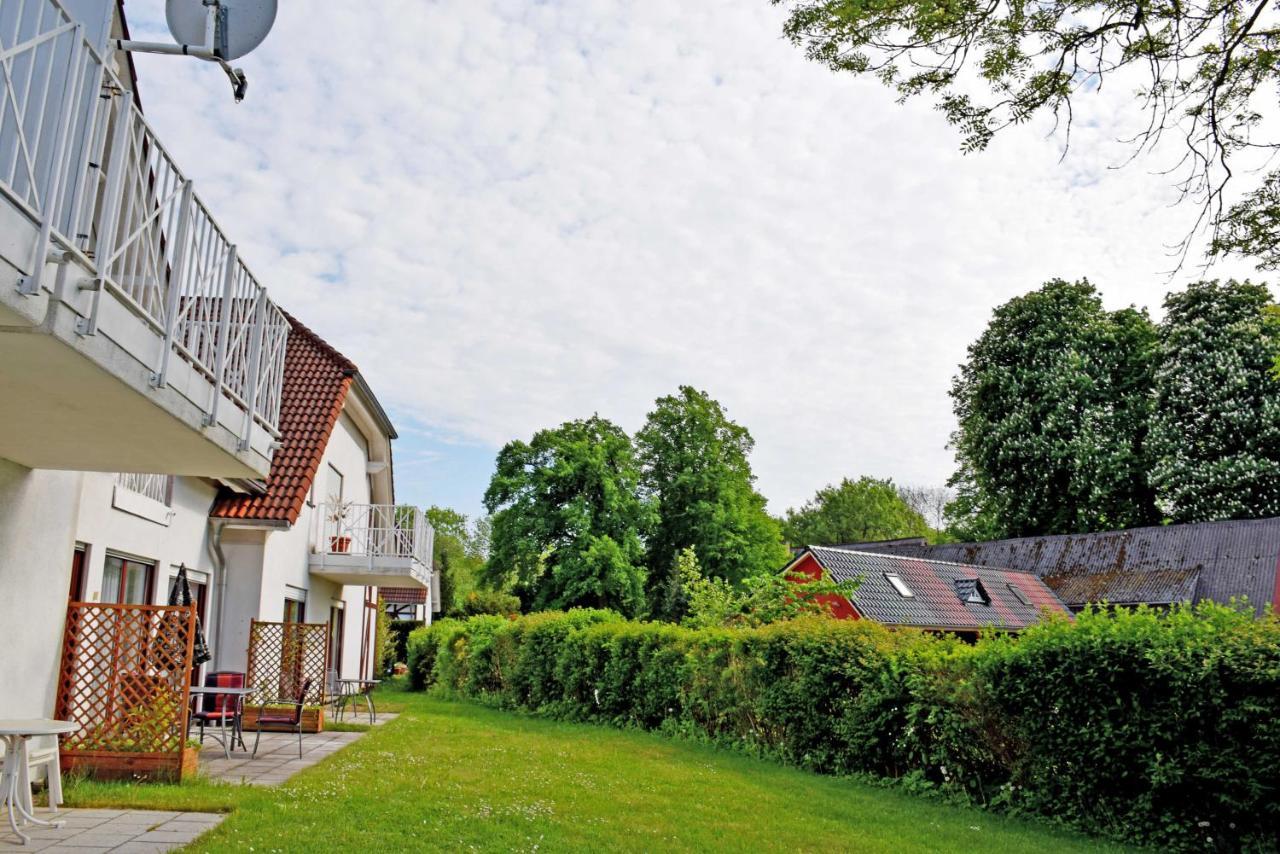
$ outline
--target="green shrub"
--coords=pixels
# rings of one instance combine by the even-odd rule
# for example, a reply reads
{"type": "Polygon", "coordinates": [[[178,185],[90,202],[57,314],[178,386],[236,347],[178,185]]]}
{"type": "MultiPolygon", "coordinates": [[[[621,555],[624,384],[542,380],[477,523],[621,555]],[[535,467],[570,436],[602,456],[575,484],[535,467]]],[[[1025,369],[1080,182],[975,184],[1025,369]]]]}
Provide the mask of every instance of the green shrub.
{"type": "Polygon", "coordinates": [[[420,620],[390,620],[389,628],[394,655],[393,662],[408,663],[408,637],[411,632],[424,626],[424,622],[420,620]]]}
{"type": "Polygon", "coordinates": [[[821,772],[877,775],[945,791],[990,807],[1043,814],[1086,830],[1169,849],[1280,849],[1280,623],[1211,604],[1160,614],[1149,610],[1083,613],[1076,621],[1053,619],[1014,637],[992,633],[973,644],[912,631],[892,631],[876,624],[810,617],[753,628],[693,628],[625,621],[612,612],[584,610],[444,621],[409,634],[410,684],[535,712],[623,726],[688,733],[765,754],[821,772]]]}
{"type": "Polygon", "coordinates": [[[514,595],[500,591],[478,590],[469,593],[455,606],[450,616],[461,617],[467,617],[485,615],[497,615],[501,616],[516,615],[520,614],[521,604],[519,598],[514,595]]]}

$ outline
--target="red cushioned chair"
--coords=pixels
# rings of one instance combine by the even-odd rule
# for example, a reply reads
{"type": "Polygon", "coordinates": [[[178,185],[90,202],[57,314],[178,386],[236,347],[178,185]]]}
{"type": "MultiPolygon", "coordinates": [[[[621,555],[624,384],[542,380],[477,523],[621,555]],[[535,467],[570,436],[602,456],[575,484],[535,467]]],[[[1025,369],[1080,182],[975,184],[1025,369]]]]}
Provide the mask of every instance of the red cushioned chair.
{"type": "Polygon", "coordinates": [[[262,703],[258,713],[255,742],[252,754],[255,758],[264,725],[273,726],[287,726],[293,728],[298,734],[299,759],[302,759],[302,713],[305,700],[313,680],[309,678],[303,682],[296,698],[282,699],[262,703]],[[267,709],[268,705],[280,705],[287,702],[293,704],[291,709],[267,709]]]}
{"type": "MultiPolygon", "coordinates": [[[[206,725],[231,729],[232,746],[238,739],[241,749],[245,749],[242,732],[242,722],[243,700],[239,697],[212,695],[203,695],[191,718],[198,724],[200,732],[200,743],[203,745],[206,725]]],[[[245,687],[245,673],[230,671],[216,671],[206,674],[204,681],[205,687],[218,687],[241,688],[245,687]]]]}

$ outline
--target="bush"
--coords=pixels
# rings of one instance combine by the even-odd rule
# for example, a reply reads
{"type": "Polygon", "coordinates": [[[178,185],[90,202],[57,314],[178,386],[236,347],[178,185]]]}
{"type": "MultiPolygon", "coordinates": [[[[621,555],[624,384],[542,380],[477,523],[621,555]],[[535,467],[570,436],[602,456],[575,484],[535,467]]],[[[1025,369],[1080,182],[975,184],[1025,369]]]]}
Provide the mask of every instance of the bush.
{"type": "Polygon", "coordinates": [[[520,614],[521,604],[519,598],[514,595],[498,591],[481,590],[468,593],[454,609],[450,616],[461,617],[467,617],[485,615],[516,615],[520,614]]]}
{"type": "Polygon", "coordinates": [[[757,628],[691,628],[625,621],[612,612],[587,610],[443,621],[408,636],[411,684],[515,708],[580,720],[700,735],[823,772],[871,774],[947,791],[985,806],[1044,814],[1088,831],[1172,849],[1276,850],[1280,843],[1280,639],[1280,623],[1211,604],[1161,614],[1151,611],[1087,612],[1074,621],[1050,620],[1015,637],[991,634],[974,645],[912,631],[891,631],[876,624],[809,617],[757,628]]]}
{"type": "Polygon", "coordinates": [[[408,637],[411,632],[423,626],[425,621],[419,620],[391,620],[389,624],[392,645],[394,650],[394,662],[408,662],[408,637]]]}

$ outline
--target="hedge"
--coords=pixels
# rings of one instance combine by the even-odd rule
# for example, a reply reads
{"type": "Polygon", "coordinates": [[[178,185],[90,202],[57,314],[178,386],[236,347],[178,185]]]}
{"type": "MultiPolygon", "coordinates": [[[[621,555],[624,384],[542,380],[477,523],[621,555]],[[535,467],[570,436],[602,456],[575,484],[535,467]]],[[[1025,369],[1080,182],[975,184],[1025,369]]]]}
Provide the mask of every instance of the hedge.
{"type": "Polygon", "coordinates": [[[1162,613],[1148,610],[1082,613],[1075,621],[1050,620],[1017,636],[990,635],[973,644],[911,631],[892,631],[873,623],[810,618],[753,629],[687,629],[668,624],[628,622],[609,612],[582,610],[509,618],[489,616],[443,621],[410,634],[408,652],[412,687],[557,717],[709,737],[824,773],[868,774],[955,793],[986,807],[1047,816],[1086,831],[1169,849],[1280,851],[1280,622],[1209,604],[1162,613]]]}

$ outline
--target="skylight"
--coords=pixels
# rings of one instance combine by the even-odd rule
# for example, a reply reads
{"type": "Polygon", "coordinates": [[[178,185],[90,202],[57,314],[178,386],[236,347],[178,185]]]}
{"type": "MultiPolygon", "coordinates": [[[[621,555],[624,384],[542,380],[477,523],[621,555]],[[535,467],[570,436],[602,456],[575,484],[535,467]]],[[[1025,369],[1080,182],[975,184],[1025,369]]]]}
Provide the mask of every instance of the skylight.
{"type": "Polygon", "coordinates": [[[1030,607],[1032,603],[1023,590],[1017,585],[1010,583],[1007,586],[1011,594],[1022,604],[1030,607]]]}
{"type": "Polygon", "coordinates": [[[899,575],[892,573],[885,573],[886,579],[903,598],[910,598],[914,596],[913,592],[909,588],[899,575]]]}

